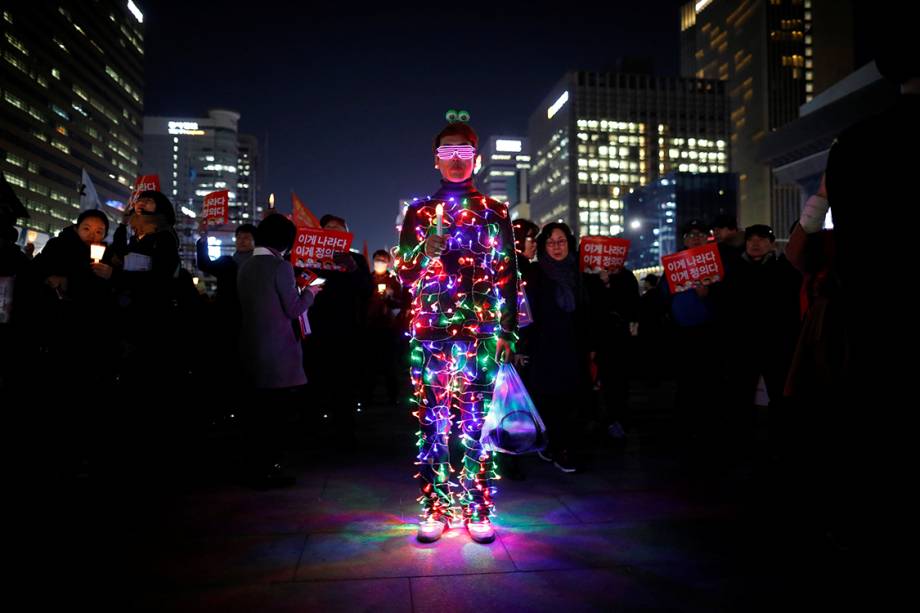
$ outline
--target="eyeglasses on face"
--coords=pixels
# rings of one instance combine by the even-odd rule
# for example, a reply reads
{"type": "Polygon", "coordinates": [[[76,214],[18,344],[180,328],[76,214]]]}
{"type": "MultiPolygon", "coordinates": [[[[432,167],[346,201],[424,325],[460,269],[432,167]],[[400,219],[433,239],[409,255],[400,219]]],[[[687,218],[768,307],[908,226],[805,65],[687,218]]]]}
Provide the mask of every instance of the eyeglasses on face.
{"type": "Polygon", "coordinates": [[[437,155],[439,159],[445,160],[449,160],[455,157],[464,160],[471,160],[475,155],[476,149],[470,145],[442,145],[437,148],[437,155]]]}

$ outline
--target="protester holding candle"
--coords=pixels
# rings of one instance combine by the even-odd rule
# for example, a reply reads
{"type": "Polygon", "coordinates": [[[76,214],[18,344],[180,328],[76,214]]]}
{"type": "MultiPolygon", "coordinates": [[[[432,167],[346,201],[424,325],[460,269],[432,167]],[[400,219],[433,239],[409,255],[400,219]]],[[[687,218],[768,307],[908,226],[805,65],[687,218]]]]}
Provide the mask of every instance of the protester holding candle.
{"type": "MultiPolygon", "coordinates": [[[[29,372],[40,378],[53,373],[55,384],[50,387],[42,380],[20,382],[26,388],[46,390],[53,399],[60,392],[87,388],[104,398],[114,375],[117,352],[112,336],[104,333],[113,320],[114,304],[111,279],[111,252],[97,255],[99,262],[92,259],[93,248],[105,252],[103,241],[108,233],[109,221],[100,210],[88,210],[80,213],[76,224],[67,227],[49,241],[31,263],[26,292],[28,308],[23,309],[29,339],[23,359],[30,364],[29,372]]],[[[46,407],[70,407],[53,416],[50,422],[53,444],[52,454],[63,462],[63,470],[70,473],[83,470],[90,441],[85,438],[97,430],[92,425],[99,412],[94,409],[78,410],[63,400],[46,402],[46,407]]]]}
{"type": "Polygon", "coordinates": [[[400,387],[398,376],[403,367],[403,357],[400,347],[402,314],[406,306],[401,285],[397,277],[390,270],[390,254],[385,250],[378,250],[373,255],[372,285],[375,289],[369,300],[367,318],[367,364],[364,379],[363,401],[365,405],[372,403],[374,387],[379,375],[383,375],[387,393],[388,406],[396,406],[398,402],[398,391],[400,387]]]}
{"type": "Polygon", "coordinates": [[[110,253],[105,257],[106,247],[102,242],[108,233],[109,221],[101,211],[88,209],[80,214],[75,225],[66,227],[59,235],[48,242],[42,252],[34,261],[40,274],[46,273],[43,278],[48,286],[66,293],[71,276],[78,272],[92,272],[95,277],[108,281],[112,276],[111,257],[110,253]]]}
{"type": "Polygon", "coordinates": [[[434,139],[435,164],[442,176],[442,185],[432,198],[412,203],[407,209],[401,236],[397,272],[412,292],[410,372],[415,391],[410,401],[421,426],[417,459],[422,509],[417,538],[424,542],[436,541],[452,520],[464,522],[472,538],[479,543],[491,543],[496,536],[491,523],[496,472],[493,455],[481,448],[480,437],[484,418],[489,409],[500,361],[510,361],[518,327],[517,303],[518,277],[513,233],[508,207],[479,193],[471,181],[479,136],[466,123],[467,113],[448,112],[448,124],[434,139]],[[466,453],[459,469],[451,467],[447,435],[453,431],[454,409],[458,411],[459,431],[466,453]]]}

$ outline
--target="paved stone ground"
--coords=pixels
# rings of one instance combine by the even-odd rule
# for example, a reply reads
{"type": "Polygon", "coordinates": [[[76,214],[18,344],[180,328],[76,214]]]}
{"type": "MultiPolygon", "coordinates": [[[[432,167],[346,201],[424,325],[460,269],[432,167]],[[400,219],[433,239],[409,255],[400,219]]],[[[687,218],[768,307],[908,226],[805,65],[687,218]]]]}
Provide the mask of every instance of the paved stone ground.
{"type": "Polygon", "coordinates": [[[93,610],[194,611],[635,611],[808,610],[810,601],[825,606],[839,599],[850,555],[831,546],[783,488],[766,455],[755,446],[730,453],[700,454],[670,429],[670,387],[633,390],[634,414],[627,444],[617,445],[598,436],[591,439],[593,462],[585,473],[565,474],[532,455],[522,459],[525,481],[500,480],[496,541],[489,546],[473,543],[463,529],[451,529],[439,543],[421,544],[415,540],[416,483],[413,478],[414,426],[406,411],[375,406],[362,413],[356,441],[335,445],[332,433],[318,428],[313,447],[302,447],[297,460],[298,483],[291,488],[259,492],[235,484],[225,466],[228,435],[219,429],[159,448],[162,464],[70,479],[60,487],[40,488],[35,497],[37,511],[18,533],[30,552],[22,565],[40,580],[31,600],[38,605],[58,599],[93,610]]]}

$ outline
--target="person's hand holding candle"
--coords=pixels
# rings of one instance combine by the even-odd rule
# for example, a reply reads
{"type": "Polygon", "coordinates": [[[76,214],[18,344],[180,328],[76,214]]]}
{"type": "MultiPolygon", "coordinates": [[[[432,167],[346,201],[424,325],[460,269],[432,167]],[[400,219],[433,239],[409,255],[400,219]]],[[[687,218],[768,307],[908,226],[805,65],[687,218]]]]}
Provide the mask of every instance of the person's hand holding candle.
{"type": "Polygon", "coordinates": [[[110,279],[112,274],[112,267],[106,264],[99,262],[95,262],[91,264],[92,272],[97,276],[105,280],[110,279]]]}
{"type": "Polygon", "coordinates": [[[425,244],[425,255],[431,258],[439,257],[444,250],[446,245],[446,238],[443,234],[443,204],[439,203],[436,207],[436,218],[437,216],[436,233],[428,238],[425,244]]]}

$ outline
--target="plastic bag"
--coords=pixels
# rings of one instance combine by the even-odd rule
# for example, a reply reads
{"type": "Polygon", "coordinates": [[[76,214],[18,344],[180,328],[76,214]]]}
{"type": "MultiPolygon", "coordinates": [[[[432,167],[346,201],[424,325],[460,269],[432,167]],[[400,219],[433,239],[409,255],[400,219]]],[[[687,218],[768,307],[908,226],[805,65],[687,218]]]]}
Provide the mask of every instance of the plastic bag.
{"type": "Polygon", "coordinates": [[[480,438],[483,449],[517,455],[535,452],[545,449],[547,441],[546,428],[519,375],[511,364],[505,363],[500,366],[495,382],[494,392],[489,412],[485,419],[480,438]]]}

